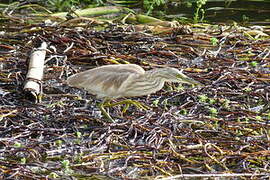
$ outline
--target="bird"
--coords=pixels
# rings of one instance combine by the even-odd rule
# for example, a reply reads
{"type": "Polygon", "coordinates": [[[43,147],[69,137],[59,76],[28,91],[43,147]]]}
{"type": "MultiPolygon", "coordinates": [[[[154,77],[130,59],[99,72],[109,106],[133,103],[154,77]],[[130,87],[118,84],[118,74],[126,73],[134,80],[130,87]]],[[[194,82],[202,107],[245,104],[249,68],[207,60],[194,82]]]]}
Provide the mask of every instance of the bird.
{"type": "Polygon", "coordinates": [[[175,68],[169,67],[157,68],[150,70],[146,71],[140,66],[136,64],[114,64],[112,65],[105,65],[101,66],[78,73],[68,77],[67,82],[68,86],[74,87],[85,90],[91,94],[96,95],[96,98],[104,100],[98,105],[101,111],[105,117],[112,122],[114,122],[113,118],[105,111],[104,107],[110,106],[109,107],[121,104],[133,104],[138,107],[143,109],[147,109],[145,105],[140,104],[139,102],[128,99],[114,104],[110,104],[108,103],[110,100],[124,97],[126,98],[131,97],[135,97],[147,95],[154,93],[162,89],[165,82],[174,82],[191,84],[196,85],[200,85],[202,84],[185,75],[179,70],[175,68]]]}

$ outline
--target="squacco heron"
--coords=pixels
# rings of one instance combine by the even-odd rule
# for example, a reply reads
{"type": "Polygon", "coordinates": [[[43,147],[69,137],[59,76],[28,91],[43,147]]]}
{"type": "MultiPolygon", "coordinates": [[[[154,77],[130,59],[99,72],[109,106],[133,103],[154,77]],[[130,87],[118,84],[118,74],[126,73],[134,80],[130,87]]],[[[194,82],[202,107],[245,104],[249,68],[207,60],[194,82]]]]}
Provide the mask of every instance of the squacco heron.
{"type": "Polygon", "coordinates": [[[125,100],[119,103],[111,104],[107,104],[109,100],[118,98],[123,97],[133,97],[147,95],[158,91],[163,88],[165,82],[171,82],[186,83],[190,84],[199,85],[200,83],[188,77],[182,73],[177,69],[169,67],[153,69],[148,71],[146,71],[138,65],[134,64],[118,64],[116,65],[106,65],[75,74],[68,78],[67,81],[68,85],[74,87],[83,89],[94,95],[98,98],[104,99],[99,106],[101,111],[110,121],[114,122],[110,115],[105,111],[104,107],[108,106],[112,106],[120,104],[133,104],[140,108],[146,107],[138,102],[130,100],[125,100]]]}

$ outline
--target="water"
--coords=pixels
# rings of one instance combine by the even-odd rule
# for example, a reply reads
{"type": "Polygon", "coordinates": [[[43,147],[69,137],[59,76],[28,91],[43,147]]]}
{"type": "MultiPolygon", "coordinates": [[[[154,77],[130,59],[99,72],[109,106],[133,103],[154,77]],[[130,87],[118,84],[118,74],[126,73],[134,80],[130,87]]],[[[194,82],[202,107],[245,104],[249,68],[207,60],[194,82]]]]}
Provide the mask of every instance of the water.
{"type": "MultiPolygon", "coordinates": [[[[202,7],[205,11],[205,15],[204,20],[208,22],[215,22],[224,23],[234,21],[242,23],[259,24],[265,25],[270,23],[270,0],[240,0],[231,1],[217,0],[208,0],[206,4],[202,7]]],[[[196,9],[196,3],[195,1],[189,6],[185,3],[178,3],[176,2],[169,5],[166,9],[166,14],[169,14],[168,17],[180,18],[187,17],[192,19],[194,13],[196,9]]]]}

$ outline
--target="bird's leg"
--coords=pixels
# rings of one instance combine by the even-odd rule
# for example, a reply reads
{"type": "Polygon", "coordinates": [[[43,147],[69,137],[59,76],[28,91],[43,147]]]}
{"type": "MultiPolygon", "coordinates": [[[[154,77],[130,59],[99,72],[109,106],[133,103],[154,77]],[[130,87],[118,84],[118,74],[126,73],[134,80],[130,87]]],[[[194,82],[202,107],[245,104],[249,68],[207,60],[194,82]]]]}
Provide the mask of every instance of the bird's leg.
{"type": "Polygon", "coordinates": [[[129,108],[130,104],[125,104],[125,105],[122,111],[122,114],[126,113],[127,109],[129,108]]]}
{"type": "Polygon", "coordinates": [[[104,108],[104,106],[109,106],[107,105],[109,101],[110,100],[104,99],[98,106],[104,116],[111,122],[115,122],[109,114],[109,112],[108,114],[104,108]]]}
{"type": "Polygon", "coordinates": [[[127,105],[128,105],[132,104],[136,106],[137,108],[145,110],[149,110],[152,108],[148,106],[143,103],[141,103],[137,101],[129,99],[127,99],[122,102],[127,105]]]}
{"type": "Polygon", "coordinates": [[[147,110],[151,109],[151,108],[144,104],[134,100],[128,99],[125,100],[111,104],[106,104],[106,107],[113,107],[113,106],[125,104],[126,105],[123,110],[122,112],[125,113],[128,108],[129,108],[130,104],[132,104],[136,106],[136,107],[140,109],[147,110]]]}

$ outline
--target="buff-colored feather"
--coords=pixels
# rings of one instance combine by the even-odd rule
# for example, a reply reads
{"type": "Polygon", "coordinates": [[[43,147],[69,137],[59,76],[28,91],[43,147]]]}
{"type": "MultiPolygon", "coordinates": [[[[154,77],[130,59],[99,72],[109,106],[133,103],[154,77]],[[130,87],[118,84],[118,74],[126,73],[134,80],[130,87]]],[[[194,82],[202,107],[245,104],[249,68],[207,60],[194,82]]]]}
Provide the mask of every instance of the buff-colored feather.
{"type": "Polygon", "coordinates": [[[85,71],[74,75],[68,78],[67,83],[71,86],[84,89],[90,93],[95,95],[99,98],[106,98],[110,99],[122,97],[129,97],[147,95],[155,92],[161,89],[166,81],[171,82],[180,82],[198,84],[197,82],[189,78],[182,73],[178,70],[174,68],[160,68],[148,71],[144,71],[144,69],[137,65],[133,64],[122,64],[120,65],[107,65],[85,71]]]}
{"type": "MultiPolygon", "coordinates": [[[[110,121],[114,121],[110,116],[104,109],[104,104],[106,100],[118,98],[123,97],[131,97],[147,95],[159,91],[163,87],[165,82],[175,82],[195,84],[201,84],[188,77],[178,70],[174,68],[159,68],[148,71],[146,71],[138,65],[132,64],[122,64],[120,65],[106,65],[92,69],[73,75],[67,79],[68,85],[75,87],[84,89],[90,93],[97,96],[97,98],[104,98],[103,102],[99,106],[102,112],[110,121]]],[[[128,101],[128,103],[132,103],[138,107],[143,108],[145,107],[137,102],[128,101]]]]}

